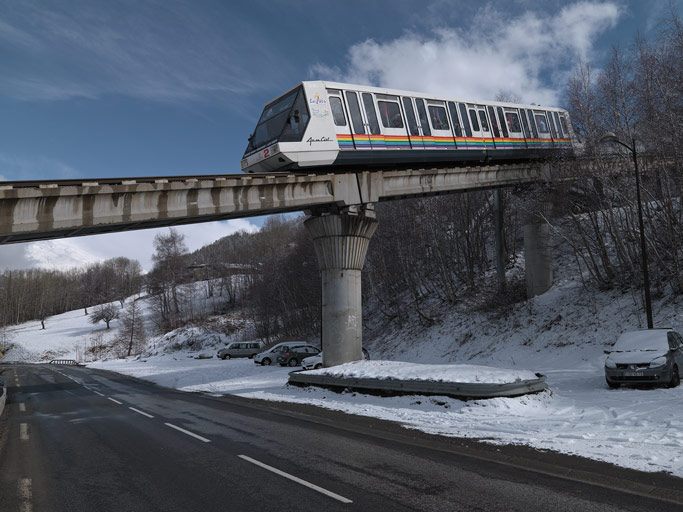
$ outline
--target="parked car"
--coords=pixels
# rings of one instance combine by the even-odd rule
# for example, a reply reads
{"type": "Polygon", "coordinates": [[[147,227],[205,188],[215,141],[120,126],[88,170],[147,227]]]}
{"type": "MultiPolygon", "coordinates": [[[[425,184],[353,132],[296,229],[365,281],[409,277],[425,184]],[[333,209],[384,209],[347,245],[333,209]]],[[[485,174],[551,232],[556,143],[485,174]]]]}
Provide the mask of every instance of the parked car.
{"type": "Polygon", "coordinates": [[[234,342],[221,349],[217,353],[217,357],[224,360],[227,359],[239,357],[247,357],[252,358],[263,349],[263,342],[234,342]]]}
{"type": "Polygon", "coordinates": [[[279,343],[271,347],[266,350],[261,352],[254,357],[254,364],[269,365],[276,361],[283,347],[287,347],[303,345],[308,344],[304,341],[290,341],[279,343]]]}
{"type": "Polygon", "coordinates": [[[320,349],[311,345],[307,344],[306,345],[290,346],[286,346],[282,348],[277,358],[277,362],[282,366],[287,366],[294,367],[299,365],[302,360],[313,355],[316,355],[320,353],[320,349]]]}
{"type": "Polygon", "coordinates": [[[605,377],[609,388],[617,388],[624,384],[659,384],[674,387],[680,385],[680,370],[683,366],[683,337],[677,332],[671,329],[651,329],[623,333],[611,349],[604,352],[608,355],[605,362],[605,377]]]}
{"type": "MultiPolygon", "coordinates": [[[[322,368],[322,362],[323,352],[320,352],[319,354],[305,358],[302,362],[302,367],[306,370],[317,369],[322,368]]],[[[368,351],[364,348],[362,348],[364,360],[369,360],[370,358],[368,351]]]]}

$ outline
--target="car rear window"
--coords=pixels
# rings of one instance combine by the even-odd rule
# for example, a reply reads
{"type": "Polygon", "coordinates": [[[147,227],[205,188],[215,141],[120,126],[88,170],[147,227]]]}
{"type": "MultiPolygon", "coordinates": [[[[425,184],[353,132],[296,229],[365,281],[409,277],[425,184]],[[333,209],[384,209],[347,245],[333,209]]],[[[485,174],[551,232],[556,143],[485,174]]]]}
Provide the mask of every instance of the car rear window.
{"type": "Polygon", "coordinates": [[[623,332],[613,347],[613,351],[617,352],[640,351],[668,351],[669,348],[666,330],[645,330],[643,331],[623,332]]]}

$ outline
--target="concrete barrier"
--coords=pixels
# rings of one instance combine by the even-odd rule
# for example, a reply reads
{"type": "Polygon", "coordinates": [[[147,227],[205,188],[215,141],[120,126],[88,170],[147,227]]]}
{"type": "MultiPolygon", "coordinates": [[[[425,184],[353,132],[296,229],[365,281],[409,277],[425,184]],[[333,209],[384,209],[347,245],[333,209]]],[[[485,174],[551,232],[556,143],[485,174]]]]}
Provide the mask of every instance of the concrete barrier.
{"type": "Polygon", "coordinates": [[[543,375],[536,374],[538,378],[502,384],[444,382],[416,380],[358,378],[342,378],[325,375],[311,375],[304,371],[295,371],[289,373],[289,383],[298,386],[317,386],[335,390],[350,389],[370,394],[383,395],[432,395],[447,396],[459,399],[480,399],[500,397],[512,397],[541,392],[547,389],[547,384],[543,375]]]}

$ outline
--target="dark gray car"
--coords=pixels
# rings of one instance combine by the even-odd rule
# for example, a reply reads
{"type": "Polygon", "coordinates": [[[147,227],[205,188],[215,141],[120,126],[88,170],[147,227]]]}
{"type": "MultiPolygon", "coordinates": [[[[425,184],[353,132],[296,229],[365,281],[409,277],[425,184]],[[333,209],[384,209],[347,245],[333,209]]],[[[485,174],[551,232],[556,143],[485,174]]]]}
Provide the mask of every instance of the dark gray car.
{"type": "Polygon", "coordinates": [[[638,385],[647,384],[658,384],[676,388],[680,383],[680,370],[683,366],[683,337],[678,333],[670,329],[650,329],[623,333],[611,349],[604,352],[608,355],[605,362],[605,377],[609,388],[617,388],[624,384],[638,385]]]}
{"type": "Polygon", "coordinates": [[[263,342],[233,342],[217,352],[217,357],[223,359],[228,359],[238,357],[247,357],[251,358],[263,350],[263,342]]]}

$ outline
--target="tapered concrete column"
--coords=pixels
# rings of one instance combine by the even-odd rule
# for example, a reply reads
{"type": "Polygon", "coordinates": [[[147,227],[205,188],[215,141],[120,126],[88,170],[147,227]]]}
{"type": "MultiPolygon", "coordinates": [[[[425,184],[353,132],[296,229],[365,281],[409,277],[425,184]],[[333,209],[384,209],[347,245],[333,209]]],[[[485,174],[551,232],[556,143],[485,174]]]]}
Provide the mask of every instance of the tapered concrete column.
{"type": "Polygon", "coordinates": [[[528,216],[523,227],[524,239],[524,249],[527,293],[528,298],[545,293],[552,286],[553,278],[553,268],[551,234],[547,219],[551,204],[544,202],[534,214],[528,216]]]}
{"type": "Polygon", "coordinates": [[[327,367],[362,359],[362,315],[361,274],[370,240],[377,227],[377,222],[371,209],[355,213],[349,212],[326,214],[309,217],[304,223],[313,239],[322,279],[322,335],[323,365],[327,367]]]}

